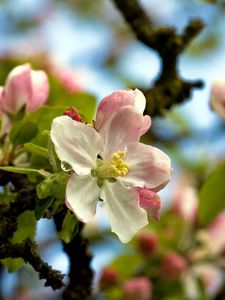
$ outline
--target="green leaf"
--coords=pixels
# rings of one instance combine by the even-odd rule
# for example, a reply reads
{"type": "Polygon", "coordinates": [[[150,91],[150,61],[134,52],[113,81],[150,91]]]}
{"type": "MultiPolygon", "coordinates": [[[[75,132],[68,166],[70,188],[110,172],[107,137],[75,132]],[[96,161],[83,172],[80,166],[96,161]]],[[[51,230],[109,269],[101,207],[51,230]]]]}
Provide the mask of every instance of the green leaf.
{"type": "Polygon", "coordinates": [[[37,134],[38,133],[38,129],[37,125],[34,122],[28,121],[27,122],[23,120],[21,121],[16,123],[16,124],[12,129],[9,136],[10,138],[10,140],[14,145],[19,144],[23,144],[29,141],[34,138],[37,134]]]}
{"type": "Polygon", "coordinates": [[[62,228],[62,229],[59,233],[59,237],[66,243],[70,243],[72,239],[73,239],[76,234],[78,230],[78,221],[74,214],[68,210],[66,215],[63,221],[62,228]]]}
{"type": "Polygon", "coordinates": [[[42,157],[48,158],[49,154],[48,156],[48,150],[45,148],[35,144],[31,143],[26,143],[25,145],[24,143],[24,148],[29,152],[33,154],[35,154],[42,157]]]}
{"type": "MultiPolygon", "coordinates": [[[[36,221],[35,216],[33,211],[26,211],[19,216],[17,221],[18,223],[17,229],[13,236],[12,241],[14,243],[20,243],[24,241],[25,239],[29,237],[29,238],[34,239],[36,227],[36,221]]],[[[2,262],[7,268],[9,272],[13,272],[24,264],[24,260],[20,258],[12,259],[13,258],[8,258],[3,260],[2,261],[2,262]]]]}
{"type": "Polygon", "coordinates": [[[3,166],[5,167],[0,167],[0,171],[1,170],[14,173],[23,174],[28,175],[34,173],[41,175],[44,177],[48,176],[47,175],[45,171],[43,170],[34,169],[28,168],[22,168],[10,166],[3,166]]]}
{"type": "Polygon", "coordinates": [[[119,256],[109,265],[120,274],[120,278],[122,279],[126,279],[127,278],[132,277],[136,270],[139,268],[143,261],[143,259],[141,256],[128,253],[119,256]],[[126,266],[126,268],[123,267],[126,266]]]}
{"type": "Polygon", "coordinates": [[[46,179],[37,185],[36,189],[37,191],[37,195],[39,199],[42,199],[53,196],[59,196],[62,189],[64,193],[64,191],[66,183],[68,178],[68,174],[61,172],[60,173],[56,173],[50,176],[46,179]]]}
{"type": "Polygon", "coordinates": [[[37,220],[38,220],[44,215],[46,211],[52,203],[53,203],[54,199],[53,197],[47,197],[49,198],[39,199],[36,201],[35,214],[37,220]]]}
{"type": "Polygon", "coordinates": [[[225,195],[225,162],[219,164],[205,181],[200,191],[200,201],[199,214],[200,222],[203,224],[207,224],[211,222],[217,215],[225,209],[225,201],[224,203],[225,195]]]}

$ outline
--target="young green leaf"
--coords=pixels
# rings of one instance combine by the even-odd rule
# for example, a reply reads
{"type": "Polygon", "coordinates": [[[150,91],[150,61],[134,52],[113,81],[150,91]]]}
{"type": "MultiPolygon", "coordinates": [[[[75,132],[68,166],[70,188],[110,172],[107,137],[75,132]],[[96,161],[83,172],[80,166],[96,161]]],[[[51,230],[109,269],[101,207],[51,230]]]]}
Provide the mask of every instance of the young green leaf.
{"type": "Polygon", "coordinates": [[[10,141],[15,145],[19,144],[23,144],[30,141],[32,139],[37,135],[38,131],[38,127],[34,122],[28,121],[27,122],[23,120],[19,122],[18,122],[12,129],[9,136],[10,137],[10,141]]]}
{"type": "Polygon", "coordinates": [[[203,224],[207,224],[211,222],[217,215],[225,209],[225,202],[223,201],[225,197],[225,162],[219,164],[205,181],[200,191],[200,201],[199,214],[200,222],[203,224]]]}
{"type": "Polygon", "coordinates": [[[48,156],[48,150],[45,148],[35,144],[31,143],[25,143],[24,146],[25,149],[29,152],[33,154],[35,154],[42,157],[48,158],[49,154],[48,156]]]}
{"type": "Polygon", "coordinates": [[[26,168],[22,168],[10,166],[3,166],[5,167],[0,167],[0,171],[1,170],[9,172],[21,174],[28,175],[34,173],[38,174],[44,177],[47,177],[48,173],[43,170],[39,169],[41,170],[36,169],[26,168]]]}

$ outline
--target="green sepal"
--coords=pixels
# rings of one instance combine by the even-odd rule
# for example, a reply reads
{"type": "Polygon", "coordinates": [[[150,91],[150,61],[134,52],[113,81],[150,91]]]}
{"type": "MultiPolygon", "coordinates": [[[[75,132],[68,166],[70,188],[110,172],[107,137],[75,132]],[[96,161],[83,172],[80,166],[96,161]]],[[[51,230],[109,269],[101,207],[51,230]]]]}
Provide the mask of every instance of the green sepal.
{"type": "Polygon", "coordinates": [[[36,189],[38,198],[41,199],[54,196],[58,198],[58,197],[62,197],[64,196],[65,188],[68,178],[68,174],[61,172],[53,174],[37,185],[36,189]]]}

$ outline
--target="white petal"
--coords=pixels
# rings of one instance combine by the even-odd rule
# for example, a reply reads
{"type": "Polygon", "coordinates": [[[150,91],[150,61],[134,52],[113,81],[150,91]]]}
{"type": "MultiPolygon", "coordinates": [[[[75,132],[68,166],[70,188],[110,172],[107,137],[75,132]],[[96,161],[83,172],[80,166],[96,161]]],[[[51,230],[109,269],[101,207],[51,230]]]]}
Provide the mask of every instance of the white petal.
{"type": "Polygon", "coordinates": [[[70,177],[66,189],[66,203],[69,209],[70,209],[74,212],[78,219],[86,223],[90,221],[94,217],[96,210],[96,204],[99,198],[100,189],[97,185],[97,178],[90,175],[82,176],[78,175],[74,173],[70,177]]]}
{"type": "Polygon", "coordinates": [[[140,208],[139,203],[139,198],[138,194],[135,190],[126,188],[119,182],[112,183],[106,182],[105,183],[100,194],[100,198],[103,199],[103,207],[105,210],[110,222],[112,232],[116,233],[119,238],[121,242],[126,243],[131,240],[135,233],[141,228],[147,225],[148,221],[147,219],[147,215],[144,209],[140,208]]]}
{"type": "Polygon", "coordinates": [[[146,99],[144,95],[140,90],[136,89],[134,90],[135,96],[135,106],[137,109],[139,113],[143,114],[146,104],[146,99]]]}
{"type": "Polygon", "coordinates": [[[128,174],[120,179],[123,184],[130,187],[144,187],[151,190],[155,191],[160,189],[166,185],[170,179],[171,173],[172,171],[170,159],[164,152],[157,148],[140,143],[134,143],[128,145],[126,149],[126,155],[124,159],[130,166],[128,174]]]}
{"type": "Polygon", "coordinates": [[[67,116],[62,116],[54,119],[52,124],[51,133],[51,138],[55,146],[56,153],[61,161],[64,161],[70,164],[75,172],[80,175],[86,175],[90,173],[90,170],[96,166],[96,160],[97,156],[101,149],[103,143],[101,138],[97,131],[91,127],[82,123],[76,121],[67,116]]]}

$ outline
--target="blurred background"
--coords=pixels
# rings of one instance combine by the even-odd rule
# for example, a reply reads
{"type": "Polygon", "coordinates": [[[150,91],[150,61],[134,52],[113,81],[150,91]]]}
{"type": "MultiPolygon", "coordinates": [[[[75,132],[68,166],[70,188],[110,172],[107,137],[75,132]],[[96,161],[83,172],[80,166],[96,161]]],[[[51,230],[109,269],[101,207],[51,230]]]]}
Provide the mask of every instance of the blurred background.
{"type": "MultiPolygon", "coordinates": [[[[106,95],[118,89],[130,87],[147,88],[152,85],[160,69],[160,61],[157,53],[138,42],[111,1],[107,0],[90,1],[86,0],[0,0],[0,84],[3,85],[8,72],[15,66],[25,62],[30,62],[34,69],[44,69],[48,73],[50,82],[50,97],[65,98],[65,93],[70,94],[83,91],[93,94],[98,102],[106,95]]],[[[205,22],[206,27],[181,56],[179,62],[180,73],[184,79],[202,79],[205,84],[204,88],[193,92],[192,98],[167,112],[161,117],[154,118],[150,132],[144,136],[143,142],[162,148],[172,159],[174,171],[170,184],[160,193],[164,211],[159,224],[152,223],[149,227],[161,241],[160,259],[156,254],[152,263],[156,269],[165,253],[165,249],[181,252],[185,255],[190,255],[190,248],[199,243],[198,233],[199,228],[195,218],[185,220],[181,213],[174,214],[173,203],[186,197],[198,199],[197,190],[214,165],[225,157],[225,122],[209,107],[210,89],[214,80],[225,76],[225,1],[183,0],[139,0],[140,3],[151,18],[155,26],[175,26],[179,33],[191,17],[199,17],[205,22]],[[181,251],[178,243],[165,242],[164,229],[178,226],[171,221],[177,218],[179,223],[181,216],[183,232],[173,234],[172,240],[184,239],[183,234],[189,223],[193,223],[188,236],[190,245],[181,251]],[[182,195],[187,186],[192,190],[191,195],[182,195]]],[[[102,269],[121,253],[125,253],[123,259],[114,268],[118,274],[124,266],[128,254],[135,250],[139,258],[136,267],[147,269],[147,264],[143,266],[145,260],[150,261],[137,245],[139,238],[128,246],[121,245],[109,232],[107,221],[99,208],[96,220],[85,228],[85,235],[91,239],[93,257],[92,266],[96,275],[95,283],[96,299],[121,299],[122,295],[118,290],[122,290],[123,284],[109,286],[108,290],[101,286],[103,293],[99,292],[97,281],[102,279],[102,269]]],[[[19,299],[59,299],[61,292],[54,292],[49,288],[45,288],[31,268],[27,265],[13,274],[1,269],[0,282],[0,299],[14,300],[19,299]]],[[[37,238],[42,256],[50,264],[64,273],[68,273],[68,261],[57,238],[53,223],[49,220],[43,220],[38,223],[37,238]]],[[[186,295],[185,288],[176,297],[174,285],[169,285],[167,295],[150,296],[156,299],[214,299],[224,285],[224,274],[222,265],[218,285],[208,292],[208,287],[204,289],[197,286],[196,290],[204,290],[204,294],[186,295]]],[[[152,277],[153,294],[158,289],[153,272],[147,277],[152,277]]],[[[186,286],[190,276],[189,272],[185,279],[179,277],[182,287],[186,286]]],[[[124,275],[122,282],[133,276],[136,271],[132,270],[124,275]]],[[[219,253],[219,259],[223,258],[224,248],[219,253]]],[[[213,261],[213,266],[217,265],[219,261],[213,261]]],[[[139,272],[143,278],[145,271],[139,272]]]]}

